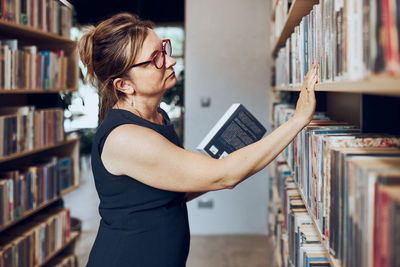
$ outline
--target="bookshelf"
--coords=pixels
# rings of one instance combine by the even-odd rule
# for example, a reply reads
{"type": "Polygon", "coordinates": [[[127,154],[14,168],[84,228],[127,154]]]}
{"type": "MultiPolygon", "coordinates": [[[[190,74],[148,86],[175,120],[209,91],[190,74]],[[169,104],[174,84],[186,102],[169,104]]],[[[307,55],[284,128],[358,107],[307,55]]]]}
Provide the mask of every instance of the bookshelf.
{"type": "Polygon", "coordinates": [[[41,267],[41,266],[45,266],[51,259],[66,248],[70,245],[71,245],[75,242],[76,242],[80,234],[79,232],[74,232],[72,231],[70,235],[70,237],[68,241],[67,241],[65,245],[64,245],[59,249],[53,252],[46,258],[44,262],[39,265],[41,267]]]}
{"type": "MultiPolygon", "coordinates": [[[[378,67],[378,73],[375,73],[374,69],[377,68],[376,65],[369,65],[365,63],[366,67],[371,69],[362,70],[364,71],[364,73],[355,78],[353,76],[351,79],[347,78],[355,73],[353,73],[343,71],[345,75],[339,76],[341,74],[337,69],[333,69],[333,78],[332,76],[326,80],[316,85],[317,107],[317,111],[324,111],[330,119],[346,123],[360,127],[360,135],[368,135],[369,133],[373,133],[380,136],[371,137],[370,136],[371,140],[377,140],[381,138],[383,139],[389,136],[387,134],[400,134],[399,127],[396,125],[400,122],[397,118],[392,121],[384,119],[385,117],[389,117],[393,119],[394,114],[398,114],[400,105],[400,73],[396,72],[393,68],[389,67],[389,63],[392,64],[399,64],[392,61],[396,61],[395,57],[390,57],[385,54],[384,66],[378,67]],[[337,71],[337,73],[334,72],[337,71]]],[[[351,0],[347,0],[347,2],[358,2],[348,10],[344,9],[344,11],[337,9],[333,11],[328,8],[333,7],[338,4],[339,8],[347,7],[346,5],[346,1],[340,1],[324,0],[318,1],[296,0],[291,1],[283,0],[278,0],[276,1],[272,1],[271,5],[273,14],[271,16],[272,25],[271,29],[275,30],[274,37],[271,41],[271,54],[274,61],[275,62],[274,67],[276,67],[275,74],[282,75],[285,71],[285,74],[281,77],[286,85],[279,85],[271,84],[271,97],[275,103],[279,103],[279,99],[277,99],[276,95],[280,95],[288,101],[288,103],[295,104],[298,94],[301,89],[301,82],[297,79],[292,77],[294,74],[292,64],[302,64],[306,65],[309,63],[310,55],[312,53],[311,58],[316,58],[315,55],[318,55],[318,50],[309,50],[315,48],[320,49],[318,46],[313,47],[314,43],[313,42],[317,43],[319,41],[324,42],[323,36],[316,36],[318,37],[313,36],[314,32],[318,34],[318,28],[314,31],[312,27],[319,27],[314,25],[318,20],[318,15],[316,15],[316,9],[313,9],[315,5],[325,5],[326,10],[323,11],[330,15],[328,16],[333,16],[334,19],[330,18],[328,20],[330,19],[335,22],[331,25],[322,18],[323,23],[328,23],[323,26],[329,25],[333,28],[325,29],[323,30],[327,31],[332,30],[336,30],[337,25],[335,23],[338,18],[334,16],[344,16],[340,18],[346,18],[346,12],[352,12],[356,13],[362,9],[356,9],[362,7],[363,1],[351,0]],[[305,16],[308,16],[307,24],[305,23],[300,27],[309,27],[309,31],[303,31],[303,34],[308,35],[308,37],[304,39],[295,39],[295,42],[305,42],[305,46],[300,48],[307,50],[308,55],[305,54],[303,62],[299,61],[293,61],[293,47],[283,53],[281,53],[280,49],[283,48],[287,49],[286,44],[293,45],[292,40],[287,39],[293,38],[293,34],[296,33],[295,28],[301,25],[301,23],[305,22],[305,16]],[[289,1],[291,4],[289,8],[287,8],[287,12],[283,19],[278,16],[282,16],[282,10],[279,10],[279,8],[282,8],[282,4],[287,6],[289,1]],[[277,65],[282,63],[282,61],[279,62],[279,56],[285,60],[290,59],[287,61],[283,61],[284,67],[277,65]],[[297,82],[297,85],[292,85],[293,80],[297,82]],[[344,7],[339,5],[344,2],[344,7]],[[282,24],[277,26],[274,24],[278,23],[282,24]],[[343,14],[338,13],[343,11],[343,14]],[[277,29],[280,29],[278,33],[277,29]],[[316,18],[311,17],[315,16],[316,18]]],[[[295,188],[297,191],[300,198],[304,205],[306,212],[311,219],[312,224],[316,232],[321,245],[325,250],[325,255],[329,262],[330,266],[336,267],[347,266],[384,266],[379,264],[379,260],[382,260],[382,257],[389,257],[394,265],[393,260],[397,260],[397,258],[391,254],[393,256],[388,256],[388,254],[378,254],[382,252],[378,252],[374,251],[374,246],[380,246],[382,245],[377,245],[370,239],[373,238],[374,242],[394,242],[391,240],[383,240],[385,241],[380,240],[380,237],[377,237],[376,233],[371,235],[371,232],[361,233],[358,237],[357,242],[365,242],[356,245],[362,247],[358,249],[363,254],[351,255],[349,257],[349,253],[354,253],[354,249],[349,252],[346,251],[347,241],[339,240],[334,240],[333,242],[339,242],[339,248],[332,248],[332,239],[337,238],[333,236],[332,238],[333,234],[330,229],[325,227],[326,220],[322,222],[324,226],[321,226],[321,216],[323,220],[325,220],[325,215],[326,214],[322,215],[321,210],[325,211],[326,206],[325,199],[321,200],[317,199],[312,200],[310,205],[308,202],[312,197],[316,198],[321,197],[320,192],[316,193],[313,191],[317,191],[321,189],[316,190],[315,188],[307,187],[308,186],[313,185],[321,186],[318,176],[317,179],[315,175],[320,175],[314,173],[315,169],[316,169],[318,173],[320,167],[315,167],[315,164],[319,164],[311,155],[317,151],[321,152],[321,151],[325,152],[324,149],[320,150],[316,150],[308,151],[307,149],[310,149],[315,145],[310,143],[318,140],[319,136],[314,139],[317,134],[313,136],[311,128],[309,137],[306,136],[304,140],[309,140],[306,138],[310,138],[308,144],[304,145],[309,147],[307,148],[305,153],[310,153],[310,157],[306,159],[306,165],[301,165],[302,163],[297,162],[297,164],[293,158],[293,154],[291,158],[283,155],[287,149],[292,150],[294,150],[294,157],[296,157],[296,152],[298,156],[299,155],[303,156],[302,152],[298,152],[299,149],[298,144],[291,143],[288,148],[283,152],[281,154],[271,165],[270,169],[274,170],[270,172],[270,176],[272,179],[272,187],[270,200],[272,204],[278,206],[277,210],[282,210],[281,206],[282,204],[281,198],[285,198],[290,199],[287,195],[279,196],[279,191],[276,187],[277,180],[281,178],[277,173],[277,165],[281,164],[285,164],[291,167],[287,167],[292,169],[292,175],[287,175],[284,177],[291,177],[296,185],[295,188]],[[309,178],[303,178],[304,174],[301,172],[300,168],[308,170],[304,173],[309,178]],[[300,179],[297,175],[301,175],[301,179],[306,179],[306,185],[304,188],[304,180],[296,180],[300,179]],[[359,255],[368,255],[368,257],[362,257],[359,255]],[[360,239],[362,235],[365,235],[364,239],[360,239]],[[366,237],[369,241],[367,246],[367,242],[365,240],[366,237]],[[318,219],[315,214],[318,214],[320,221],[318,219]],[[313,161],[308,164],[307,160],[313,161]],[[320,210],[320,204],[323,208],[320,210]],[[328,237],[326,234],[328,229],[328,237]],[[378,262],[375,261],[378,257],[378,262]],[[293,146],[297,146],[294,149],[293,146]],[[307,196],[307,190],[309,191],[307,196]],[[292,176],[296,176],[293,178],[292,176]],[[368,251],[368,253],[364,252],[368,251]],[[373,256],[369,256],[373,254],[373,256]],[[303,167],[306,166],[306,168],[303,167]]],[[[382,210],[386,208],[382,206],[373,206],[363,207],[366,211],[363,213],[359,213],[355,214],[355,213],[347,210],[343,211],[342,210],[338,211],[341,215],[339,216],[348,216],[348,217],[340,218],[338,224],[334,219],[330,218],[331,214],[328,214],[328,224],[330,219],[331,220],[330,224],[334,224],[334,228],[335,232],[339,232],[339,236],[343,235],[343,237],[338,237],[343,239],[343,238],[347,239],[346,231],[350,231],[351,227],[355,227],[355,223],[347,221],[349,217],[350,218],[361,218],[355,216],[366,216],[365,214],[373,214],[368,216],[378,216],[377,210],[382,210]],[[342,223],[346,223],[346,225],[342,225],[342,223]]],[[[343,192],[339,192],[337,197],[333,200],[338,202],[335,203],[336,206],[339,201],[341,204],[340,209],[346,205],[346,210],[350,205],[354,205],[351,203],[349,204],[347,199],[349,198],[352,193],[351,190],[347,191],[346,186],[350,186],[352,182],[349,182],[349,180],[345,180],[347,184],[341,185],[345,188],[343,192]]],[[[380,161],[379,156],[372,156],[376,153],[377,154],[381,153],[381,157],[386,156],[391,153],[399,153],[395,151],[393,152],[384,151],[383,147],[373,147],[378,149],[374,153],[371,149],[371,151],[366,153],[364,152],[349,152],[348,151],[349,155],[358,156],[362,155],[363,156],[370,156],[372,160],[376,159],[376,162],[380,161]]],[[[371,166],[365,165],[372,170],[374,170],[378,173],[381,172],[384,178],[385,177],[385,171],[390,172],[398,172],[398,165],[392,165],[389,169],[390,164],[386,165],[383,167],[379,165],[380,163],[373,163],[376,165],[371,166]]],[[[282,229],[283,232],[280,239],[274,236],[273,240],[275,244],[274,245],[276,250],[282,250],[274,252],[279,255],[276,257],[282,258],[285,262],[285,256],[287,256],[287,261],[289,261],[289,257],[287,255],[282,255],[281,251],[287,251],[287,249],[282,249],[280,244],[276,242],[283,242],[285,233],[282,229]]],[[[338,66],[343,63],[338,63],[336,59],[340,59],[340,55],[339,52],[344,52],[339,50],[341,49],[336,47],[333,48],[329,47],[327,48],[333,50],[326,50],[326,53],[333,51],[339,55],[338,57],[332,57],[330,64],[333,64],[328,66],[328,59],[325,63],[327,64],[327,68],[338,66]]],[[[362,54],[363,58],[361,58],[362,63],[367,62],[370,56],[366,56],[372,50],[369,46],[364,43],[362,43],[363,50],[362,54]]],[[[363,35],[360,35],[362,39],[360,40],[369,40],[367,36],[372,36],[369,38],[374,38],[374,35],[365,30],[373,29],[369,28],[363,27],[363,35]]],[[[351,164],[347,162],[346,155],[348,154],[342,154],[347,152],[342,152],[339,148],[335,153],[343,157],[343,159],[341,158],[340,164],[351,164]]],[[[275,127],[279,126],[280,122],[275,120],[278,118],[281,119],[281,117],[275,117],[272,111],[270,120],[271,122],[271,126],[275,127]]],[[[370,195],[362,195],[365,193],[361,193],[356,197],[360,197],[360,195],[364,198],[379,199],[380,195],[378,193],[370,195]]],[[[364,223],[361,227],[357,224],[357,226],[366,231],[368,231],[372,228],[367,228],[373,225],[377,222],[369,219],[368,227],[363,226],[368,223],[364,223]],[[366,228],[361,228],[362,227],[366,228]]],[[[345,174],[331,174],[335,172],[331,171],[333,172],[329,175],[337,175],[342,178],[339,179],[351,179],[347,178],[347,174],[350,177],[356,177],[351,175],[355,175],[355,173],[345,174]]],[[[373,8],[371,10],[375,10],[374,7],[368,6],[374,1],[366,1],[369,3],[367,7],[366,6],[362,12],[369,12],[373,13],[369,8],[373,8]]],[[[348,43],[345,44],[348,45],[344,49],[346,53],[352,53],[348,51],[354,52],[356,50],[351,50],[356,46],[351,47],[348,43]]],[[[274,213],[274,209],[270,207],[270,216],[282,216],[282,212],[274,213]]],[[[382,40],[378,40],[380,41],[376,41],[378,46],[382,46],[382,50],[386,49],[389,51],[389,46],[382,45],[382,40]]],[[[392,25],[390,31],[394,31],[398,32],[398,27],[400,26],[397,21],[397,27],[396,24],[392,25]]],[[[343,142],[343,144],[349,144],[352,148],[361,147],[368,147],[364,144],[357,144],[361,146],[353,146],[354,144],[343,142]]],[[[399,186],[396,184],[388,186],[382,191],[392,192],[387,188],[391,188],[395,191],[394,186],[399,186]]],[[[330,35],[329,39],[330,38],[338,38],[339,33],[335,32],[330,35]]],[[[347,20],[347,27],[352,27],[350,23],[355,23],[356,18],[352,17],[353,21],[349,22],[347,20]]],[[[331,177],[327,178],[323,176],[322,181],[326,181],[330,182],[331,177]]],[[[387,1],[377,1],[378,5],[384,2],[389,3],[393,0],[389,0],[387,1]]],[[[274,234],[276,235],[276,225],[274,224],[271,229],[275,232],[274,234]]],[[[328,164],[332,164],[328,166],[339,166],[334,164],[338,164],[340,163],[330,163],[328,160],[328,164]]],[[[322,198],[327,198],[332,197],[332,195],[328,196],[322,194],[322,198]]],[[[347,62],[345,63],[350,65],[345,67],[351,68],[355,66],[349,64],[351,63],[347,62]]],[[[398,40],[394,41],[391,38],[391,41],[385,41],[388,42],[395,42],[398,46],[398,40]]],[[[346,39],[347,43],[356,40],[354,39],[346,39]]],[[[332,133],[324,133],[328,136],[331,134],[332,136],[335,135],[331,129],[332,133]]],[[[363,165],[357,165],[353,163],[354,166],[358,166],[352,171],[360,169],[355,169],[363,165]]],[[[366,23],[370,23],[369,19],[373,18],[372,14],[368,19],[366,23]]],[[[394,161],[398,156],[397,154],[392,156],[394,161]]],[[[384,187],[385,186],[379,185],[376,179],[376,184],[377,188],[380,186],[384,187]]],[[[390,27],[386,25],[380,25],[381,28],[390,27]]],[[[305,66],[304,69],[305,69],[301,75],[306,73],[307,68],[305,66]]],[[[361,171],[356,174],[359,175],[365,175],[361,171]]],[[[286,189],[286,183],[284,191],[286,195],[286,190],[293,189],[293,188],[286,189]]],[[[329,207],[328,212],[332,212],[332,207],[329,207]]],[[[378,13],[378,18],[376,20],[378,24],[380,19],[378,13]]],[[[297,34],[300,32],[301,37],[301,29],[297,28],[298,31],[297,34]]],[[[397,205],[396,202],[391,202],[391,205],[397,205]]],[[[324,153],[321,158],[328,157],[324,153]]],[[[301,142],[297,141],[304,137],[299,137],[295,141],[301,142]]],[[[320,171],[325,175],[325,169],[320,171]]],[[[348,33],[346,28],[343,34],[348,33]]],[[[298,266],[297,263],[293,263],[293,266],[298,266]]],[[[361,140],[363,137],[355,137],[361,140]]],[[[289,216],[289,212],[283,216],[289,216]]],[[[391,227],[388,222],[388,224],[384,226],[391,227]]],[[[392,146],[397,147],[400,147],[396,144],[392,146]]],[[[276,80],[272,79],[278,83],[278,77],[276,80]]],[[[365,16],[368,13],[361,13],[365,16]]],[[[281,260],[278,266],[282,265],[281,260]]],[[[366,205],[360,203],[356,205],[366,205]]],[[[287,109],[295,108],[292,106],[287,109]]],[[[275,108],[272,104],[272,110],[275,108]]],[[[397,137],[392,136],[395,140],[397,137]]],[[[397,12],[396,16],[400,16],[397,12]]],[[[360,20],[360,16],[356,19],[360,20]]],[[[359,26],[359,30],[363,26],[359,26]]],[[[362,221],[358,221],[360,225],[362,221]]],[[[354,58],[358,57],[355,54],[354,58]]],[[[317,160],[319,155],[316,155],[317,160]]],[[[369,27],[371,25],[365,24],[369,27]]],[[[320,125],[321,129],[324,127],[320,125]]],[[[335,139],[333,137],[329,140],[335,139]]],[[[365,169],[364,171],[366,174],[367,172],[365,169]]],[[[335,180],[334,183],[339,182],[335,180]]],[[[330,206],[334,204],[329,203],[330,206]]],[[[323,184],[322,187],[327,185],[323,184]]],[[[384,12],[381,9],[380,12],[384,12]]],[[[360,43],[356,44],[360,46],[360,43]]],[[[341,60],[347,60],[342,58],[341,60]]],[[[296,68],[295,71],[299,71],[296,68]]],[[[328,138],[322,140],[328,140],[328,138]]],[[[325,164],[323,168],[326,168],[325,164]]],[[[329,190],[333,190],[330,187],[329,190]]],[[[377,217],[371,217],[376,219],[377,217]]],[[[384,258],[385,261],[388,258],[384,258]]],[[[340,136],[339,132],[337,135],[340,136]]],[[[351,195],[352,196],[354,199],[354,195],[351,195]]],[[[359,219],[354,219],[356,220],[361,220],[359,219]]],[[[345,170],[348,171],[350,172],[350,170],[345,170]]],[[[378,174],[373,174],[376,175],[378,176],[378,174]]],[[[392,198],[389,200],[392,201],[392,198]]],[[[361,18],[365,19],[365,17],[361,18]]],[[[288,110],[288,114],[290,113],[288,110]]],[[[372,179],[370,175],[370,179],[372,179]]],[[[358,208],[361,206],[357,206],[358,208]]],[[[327,159],[331,160],[330,158],[327,159]]],[[[390,6],[390,4],[387,5],[390,6]]],[[[298,43],[295,44],[298,45],[298,43]]],[[[387,51],[384,52],[387,53],[387,51]]],[[[346,58],[349,59],[349,57],[346,58]]],[[[281,113],[284,114],[284,112],[281,113]]],[[[362,162],[362,160],[359,161],[362,162]]]]}
{"type": "MultiPolygon", "coordinates": [[[[367,94],[387,96],[391,96],[400,97],[400,77],[391,77],[387,75],[373,75],[367,78],[357,81],[351,81],[347,80],[331,82],[317,84],[315,88],[316,92],[335,92],[363,94],[367,94]]],[[[301,86],[291,86],[293,87],[279,88],[275,88],[275,90],[282,91],[294,91],[298,92],[301,90],[301,86]]]]}
{"type": "Polygon", "coordinates": [[[67,145],[72,145],[77,146],[79,139],[80,138],[71,138],[71,139],[54,144],[48,145],[46,145],[42,147],[36,148],[19,153],[13,154],[8,156],[4,156],[0,157],[0,163],[5,163],[12,160],[19,159],[24,157],[31,156],[40,152],[52,152],[56,151],[61,148],[65,147],[67,145]]]}
{"type": "Polygon", "coordinates": [[[21,25],[13,22],[9,22],[4,20],[0,20],[0,32],[3,37],[10,37],[19,39],[23,39],[27,42],[33,42],[36,44],[47,44],[50,46],[56,46],[60,48],[66,49],[75,47],[75,41],[65,37],[52,33],[47,32],[43,30],[28,26],[21,25]]]}
{"type": "MultiPolygon", "coordinates": [[[[32,115],[21,115],[26,119],[24,128],[28,129],[22,137],[17,134],[17,143],[30,142],[29,146],[25,145],[14,151],[0,151],[0,170],[4,171],[15,170],[20,170],[19,175],[26,175],[25,171],[27,167],[34,168],[40,164],[47,164],[44,159],[57,158],[57,161],[50,166],[54,176],[49,176],[41,180],[43,188],[43,200],[39,200],[34,197],[35,205],[28,203],[32,192],[26,191],[27,195],[23,196],[24,204],[19,203],[21,210],[19,215],[9,215],[1,208],[3,224],[0,225],[0,235],[5,236],[11,232],[15,234],[20,229],[26,231],[31,223],[31,219],[42,215],[46,216],[48,208],[62,199],[65,195],[79,187],[80,182],[79,151],[81,138],[65,136],[63,128],[63,119],[56,114],[44,115],[45,122],[37,115],[40,111],[53,110],[63,113],[59,107],[60,101],[59,93],[76,92],[78,88],[79,69],[78,64],[78,55],[76,49],[76,41],[66,37],[69,32],[72,21],[72,11],[71,6],[64,6],[65,1],[44,0],[32,2],[32,7],[38,5],[37,9],[41,10],[40,4],[48,5],[47,12],[54,14],[46,20],[35,16],[42,13],[28,13],[28,25],[24,25],[13,19],[21,16],[16,16],[10,21],[0,19],[0,40],[2,48],[9,45],[5,40],[15,40],[18,45],[17,51],[26,51],[25,47],[36,47],[36,52],[28,57],[32,59],[37,55],[36,62],[27,67],[27,57],[25,52],[25,61],[18,61],[18,53],[17,59],[18,64],[24,64],[24,79],[35,76],[37,81],[45,68],[50,66],[39,67],[41,53],[58,53],[62,51],[61,58],[53,68],[58,81],[42,87],[43,83],[37,82],[35,86],[28,86],[26,81],[23,86],[6,86],[4,80],[0,84],[0,109],[6,109],[29,106],[33,108],[32,115]],[[59,159],[69,158],[69,165],[67,173],[61,178],[59,159]],[[35,123],[42,121],[43,129],[39,125],[35,123]],[[67,177],[69,182],[59,180],[67,177]],[[29,139],[29,135],[33,139],[29,141],[21,141],[29,139]],[[35,140],[42,138],[44,143],[35,140]],[[27,126],[29,119],[32,126],[27,126]],[[67,16],[61,13],[67,11],[67,16]],[[11,218],[4,219],[7,215],[11,218]]],[[[43,266],[67,247],[76,241],[79,233],[71,232],[69,240],[59,249],[48,254],[46,258],[39,266],[43,266]]],[[[21,132],[20,114],[14,113],[7,113],[2,117],[12,116],[16,117],[17,124],[15,129],[21,132]]],[[[6,132],[10,130],[10,125],[0,124],[0,129],[4,134],[2,142],[8,142],[6,132]]],[[[0,265],[2,265],[5,252],[1,253],[2,249],[10,245],[3,242],[0,246],[0,265]]],[[[20,176],[17,181],[28,184],[28,180],[20,176]]],[[[4,68],[0,68],[3,73],[1,77],[5,77],[4,68]]],[[[11,76],[20,72],[11,72],[11,76]]],[[[20,76],[10,79],[18,80],[20,76]]],[[[0,148],[5,149],[4,143],[0,148]]],[[[13,179],[5,177],[0,177],[4,179],[13,179]]],[[[13,205],[17,205],[13,199],[13,205]]]]}
{"type": "Polygon", "coordinates": [[[35,209],[27,211],[27,212],[23,214],[23,216],[10,222],[5,224],[0,227],[0,232],[4,231],[9,228],[24,220],[25,219],[34,214],[49,206],[59,200],[65,195],[74,190],[78,188],[80,186],[73,186],[61,192],[60,195],[55,198],[45,202],[36,207],[35,209]]]}
{"type": "MultiPolygon", "coordinates": [[[[294,30],[294,27],[298,25],[303,17],[309,13],[312,9],[313,5],[318,4],[319,0],[294,0],[288,12],[287,17],[284,23],[281,31],[278,38],[274,42],[272,48],[272,55],[275,56],[279,48],[285,45],[286,40],[294,30]]],[[[272,15],[273,20],[275,20],[275,16],[276,8],[277,4],[275,4],[273,10],[275,11],[272,15]]]]}

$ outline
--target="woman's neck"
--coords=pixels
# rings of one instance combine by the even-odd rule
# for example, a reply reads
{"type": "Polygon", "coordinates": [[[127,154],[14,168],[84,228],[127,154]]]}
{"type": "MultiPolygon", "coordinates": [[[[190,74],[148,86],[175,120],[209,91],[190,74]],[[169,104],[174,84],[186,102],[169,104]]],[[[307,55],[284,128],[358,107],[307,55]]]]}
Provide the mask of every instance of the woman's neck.
{"type": "Polygon", "coordinates": [[[127,101],[120,101],[114,106],[115,108],[124,109],[129,111],[146,120],[150,121],[154,123],[161,124],[163,123],[163,119],[162,115],[158,112],[159,101],[141,101],[137,99],[133,102],[133,105],[127,101]]]}

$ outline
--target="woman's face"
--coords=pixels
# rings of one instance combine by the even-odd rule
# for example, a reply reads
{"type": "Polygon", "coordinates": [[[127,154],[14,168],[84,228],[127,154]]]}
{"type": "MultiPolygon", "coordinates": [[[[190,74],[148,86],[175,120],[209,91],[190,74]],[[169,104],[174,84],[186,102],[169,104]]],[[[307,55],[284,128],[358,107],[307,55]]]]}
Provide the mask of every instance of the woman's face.
{"type": "MultiPolygon", "coordinates": [[[[165,55],[165,64],[163,68],[157,69],[153,63],[146,64],[141,66],[134,67],[129,71],[129,75],[133,83],[134,89],[138,95],[139,94],[149,96],[163,94],[168,89],[174,86],[177,81],[173,67],[177,63],[174,59],[166,54],[165,55]]],[[[143,46],[134,63],[135,64],[151,60],[156,51],[162,51],[162,40],[157,36],[153,30],[148,29],[148,34],[144,41],[143,46]]]]}

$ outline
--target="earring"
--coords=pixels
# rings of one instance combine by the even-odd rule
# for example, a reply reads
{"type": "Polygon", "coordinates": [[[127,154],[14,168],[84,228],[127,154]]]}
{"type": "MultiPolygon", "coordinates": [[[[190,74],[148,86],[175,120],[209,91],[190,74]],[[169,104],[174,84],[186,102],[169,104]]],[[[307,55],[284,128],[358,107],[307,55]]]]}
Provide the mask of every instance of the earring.
{"type": "Polygon", "coordinates": [[[132,97],[131,106],[134,107],[134,99],[132,97]]]}

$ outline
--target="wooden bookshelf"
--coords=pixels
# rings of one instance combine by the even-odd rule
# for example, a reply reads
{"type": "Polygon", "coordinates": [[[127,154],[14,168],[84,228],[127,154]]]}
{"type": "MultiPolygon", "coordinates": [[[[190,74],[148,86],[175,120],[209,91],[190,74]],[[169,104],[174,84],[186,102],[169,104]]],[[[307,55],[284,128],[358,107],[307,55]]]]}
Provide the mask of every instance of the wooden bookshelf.
{"type": "Polygon", "coordinates": [[[52,258],[63,250],[77,240],[77,239],[80,234],[79,232],[71,231],[70,234],[70,238],[62,247],[57,250],[52,252],[45,260],[44,262],[37,266],[40,267],[46,265],[52,258]]]}
{"type": "Polygon", "coordinates": [[[77,92],[78,90],[78,88],[69,88],[67,89],[60,89],[56,90],[50,89],[52,90],[38,89],[12,89],[6,90],[8,89],[0,89],[0,94],[6,95],[7,94],[44,94],[53,93],[72,92],[77,92]]]}
{"type": "MultiPolygon", "coordinates": [[[[272,55],[275,56],[278,51],[280,47],[284,46],[286,41],[294,31],[294,28],[299,25],[303,17],[310,13],[314,5],[319,3],[319,0],[294,0],[290,8],[285,22],[281,32],[279,36],[276,40],[272,48],[272,55]]],[[[275,17],[275,9],[273,15],[275,17]]],[[[276,9],[276,3],[275,6],[276,9]]]]}
{"type": "Polygon", "coordinates": [[[9,228],[24,220],[30,216],[49,206],[55,202],[59,200],[65,195],[79,187],[75,185],[60,192],[60,195],[52,199],[42,203],[38,206],[32,210],[28,210],[20,217],[3,225],[0,226],[0,232],[4,231],[9,228]]]}
{"type": "MultiPolygon", "coordinates": [[[[63,50],[66,61],[65,77],[66,84],[55,85],[56,87],[63,86],[60,88],[40,89],[42,88],[0,89],[0,107],[19,106],[34,106],[38,109],[42,109],[58,107],[59,93],[68,92],[78,92],[79,66],[78,54],[76,51],[77,42],[68,38],[36,28],[2,20],[0,20],[0,38],[5,39],[17,39],[19,49],[25,46],[36,46],[38,51],[54,51],[63,50]]],[[[80,137],[68,138],[64,141],[5,156],[0,157],[0,167],[9,170],[18,169],[22,166],[29,166],[36,165],[37,159],[53,157],[71,157],[71,183],[70,187],[61,191],[58,196],[39,205],[34,209],[25,211],[21,217],[6,223],[0,227],[0,233],[6,233],[13,226],[19,227],[19,225],[24,226],[24,223],[29,221],[31,216],[43,210],[61,199],[65,195],[79,187],[80,181],[79,151],[80,145],[80,137]]],[[[75,232],[71,232],[71,236],[67,243],[59,249],[49,254],[45,261],[39,266],[43,266],[51,260],[58,253],[77,240],[79,233],[75,232]]],[[[68,25],[60,23],[62,30],[68,32],[68,25]]],[[[70,23],[72,18],[66,18],[65,22],[70,23]]],[[[57,71],[65,70],[60,67],[57,71]]],[[[57,16],[63,16],[59,12],[57,16]]],[[[39,86],[31,84],[30,86],[39,86]]]]}
{"type": "Polygon", "coordinates": [[[47,32],[39,29],[18,24],[10,22],[4,20],[0,20],[0,37],[13,38],[24,40],[24,42],[35,43],[35,44],[49,46],[49,45],[54,46],[65,49],[70,49],[75,47],[76,41],[66,38],[56,34],[47,32]]]}
{"type": "MultiPolygon", "coordinates": [[[[329,261],[331,265],[331,267],[341,267],[341,264],[340,264],[338,259],[334,258],[329,252],[329,245],[325,238],[323,236],[316,220],[309,206],[301,188],[298,184],[296,184],[297,190],[306,208],[307,212],[311,218],[312,222],[317,233],[321,243],[326,250],[327,256],[329,261]]],[[[287,165],[287,160],[284,158],[282,154],[278,154],[277,160],[281,162],[285,162],[285,160],[287,165]]],[[[274,182],[273,187],[274,195],[278,196],[278,191],[275,183],[274,182]]],[[[277,203],[277,200],[275,198],[274,203],[277,203]]],[[[281,204],[279,199],[278,205],[282,205],[281,204]]],[[[281,208],[281,206],[278,207],[281,208]]]]}
{"type": "MultiPolygon", "coordinates": [[[[320,94],[322,100],[327,100],[321,106],[321,111],[326,111],[329,117],[337,121],[342,121],[359,126],[363,132],[371,132],[385,134],[394,132],[395,134],[399,132],[399,121],[396,116],[399,112],[400,102],[400,76],[391,76],[387,73],[377,74],[373,73],[363,79],[357,80],[340,79],[322,83],[316,85],[315,90],[318,92],[326,92],[326,94],[320,94]],[[388,121],[384,119],[386,117],[395,118],[394,121],[388,121]]],[[[281,31],[278,38],[271,45],[271,53],[273,58],[277,57],[278,52],[280,48],[285,46],[287,39],[290,38],[296,26],[300,25],[302,19],[312,11],[313,5],[318,4],[320,0],[294,0],[289,10],[281,31]]],[[[329,262],[332,267],[342,267],[341,258],[335,258],[330,252],[329,242],[325,238],[306,200],[307,199],[302,190],[300,185],[296,184],[298,191],[316,230],[319,238],[324,248],[326,249],[329,262]]],[[[272,87],[270,92],[299,92],[301,89],[301,85],[298,86],[272,87]]],[[[273,9],[272,19],[271,22],[280,20],[274,16],[281,14],[273,9]]],[[[270,119],[273,125],[273,116],[270,119]]],[[[291,103],[296,100],[290,99],[291,103]]],[[[372,33],[370,38],[374,38],[372,33]]],[[[276,8],[276,4],[272,7],[276,8]]]]}
{"type": "MultiPolygon", "coordinates": [[[[351,81],[347,80],[337,81],[327,83],[317,84],[315,90],[318,91],[332,92],[353,93],[358,93],[378,95],[391,96],[400,96],[400,77],[393,77],[386,75],[373,75],[359,81],[351,81]]],[[[283,91],[300,91],[302,86],[292,86],[294,87],[281,88],[277,88],[274,90],[283,91]]]]}
{"type": "Polygon", "coordinates": [[[6,156],[0,157],[0,163],[6,162],[12,160],[28,156],[41,152],[48,150],[51,150],[56,149],[63,146],[74,143],[78,141],[79,141],[79,137],[75,137],[77,138],[72,138],[68,140],[54,144],[49,145],[33,149],[34,150],[29,150],[14,154],[6,156]]]}

